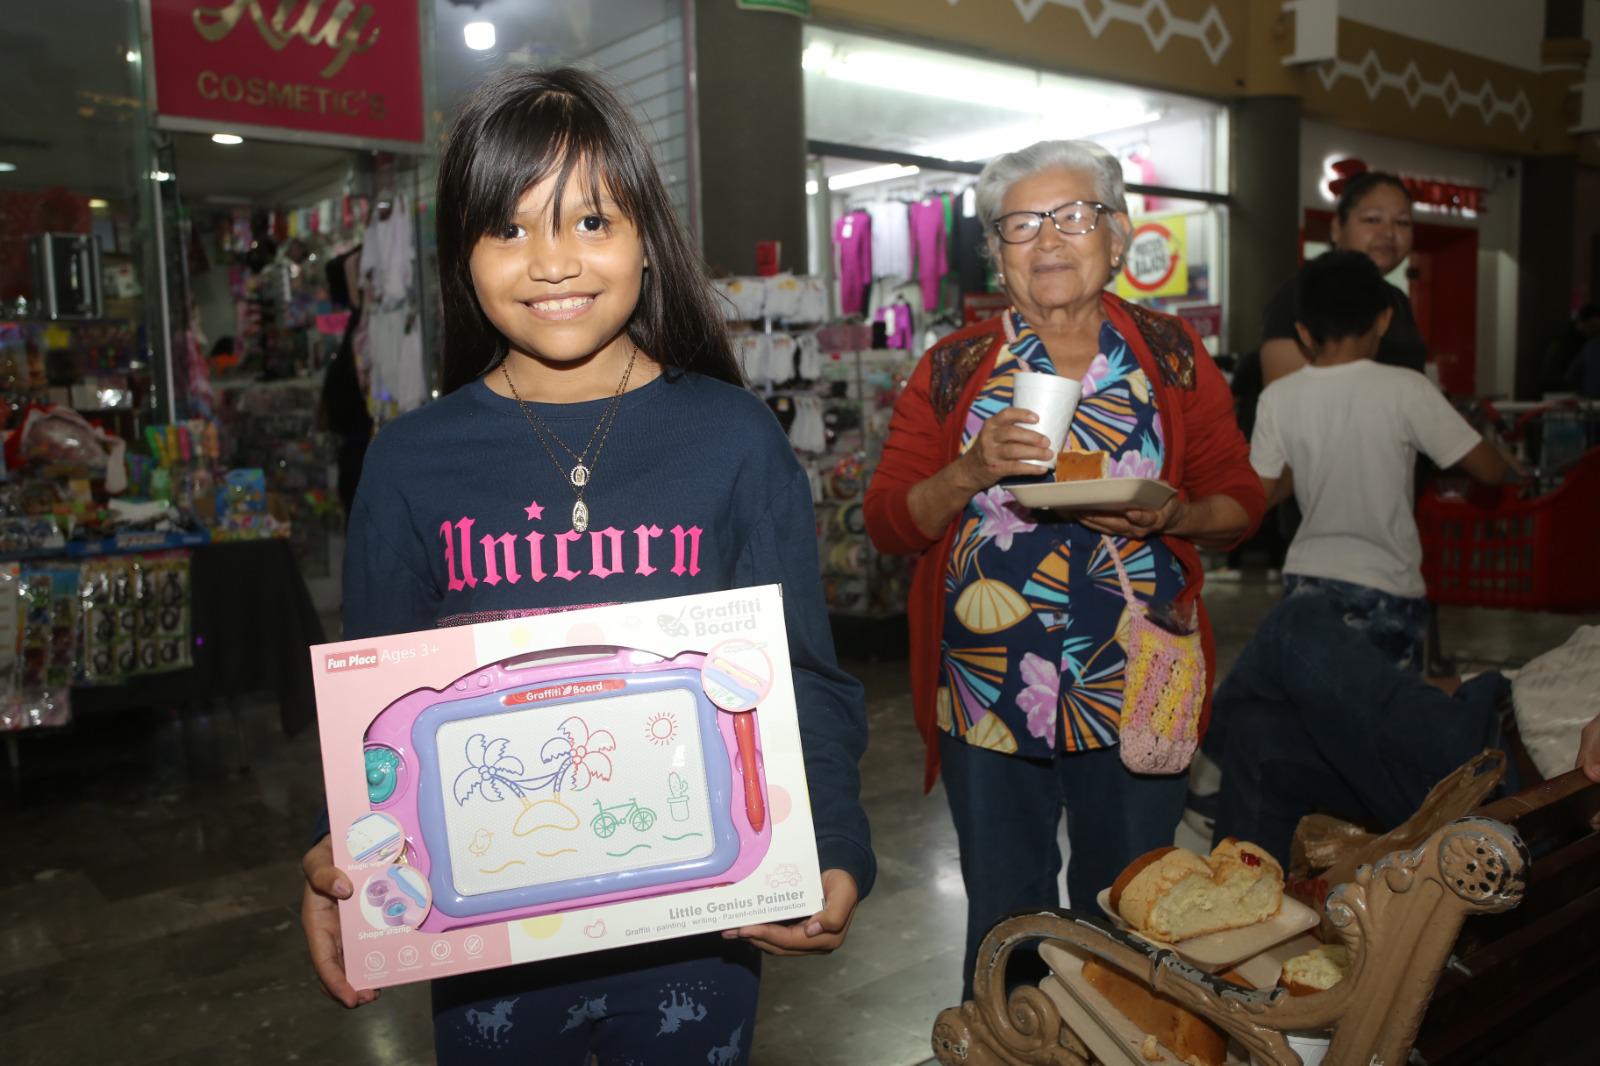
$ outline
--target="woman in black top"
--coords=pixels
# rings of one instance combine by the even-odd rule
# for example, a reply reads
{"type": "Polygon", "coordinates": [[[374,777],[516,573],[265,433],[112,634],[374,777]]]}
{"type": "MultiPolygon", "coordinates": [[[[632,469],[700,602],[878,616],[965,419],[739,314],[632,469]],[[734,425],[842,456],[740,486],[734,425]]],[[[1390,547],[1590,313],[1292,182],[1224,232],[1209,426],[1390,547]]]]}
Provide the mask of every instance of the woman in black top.
{"type": "MultiPolygon", "coordinates": [[[[1410,255],[1413,240],[1412,198],[1399,178],[1384,172],[1364,172],[1350,179],[1341,192],[1331,227],[1332,243],[1336,249],[1362,252],[1374,261],[1385,276],[1410,255]]],[[[1297,278],[1291,278],[1284,284],[1265,308],[1261,347],[1262,374],[1264,386],[1307,365],[1294,329],[1294,295],[1297,278]]],[[[1391,285],[1392,319],[1375,361],[1423,372],[1427,357],[1427,347],[1418,331],[1408,295],[1391,285]]]]}

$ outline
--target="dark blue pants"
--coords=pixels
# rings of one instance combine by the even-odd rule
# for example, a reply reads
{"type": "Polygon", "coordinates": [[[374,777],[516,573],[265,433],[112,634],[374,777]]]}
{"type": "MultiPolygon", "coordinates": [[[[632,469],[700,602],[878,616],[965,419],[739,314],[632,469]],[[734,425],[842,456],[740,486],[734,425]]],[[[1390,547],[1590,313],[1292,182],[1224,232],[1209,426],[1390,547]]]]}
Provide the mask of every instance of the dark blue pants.
{"type": "Polygon", "coordinates": [[[1323,813],[1387,831],[1409,818],[1435,784],[1482,750],[1500,745],[1498,708],[1509,692],[1509,683],[1500,673],[1481,674],[1451,696],[1397,665],[1360,633],[1345,625],[1338,607],[1326,597],[1303,595],[1283,598],[1269,613],[1219,689],[1214,704],[1214,725],[1226,728],[1216,840],[1230,835],[1261,845],[1287,867],[1292,836],[1302,815],[1323,813]]]}
{"type": "Polygon", "coordinates": [[[968,900],[963,998],[970,998],[978,948],[991,926],[1015,912],[1060,905],[1057,879],[1062,863],[1056,828],[1065,808],[1070,855],[1067,865],[1067,886],[1072,908],[1083,913],[1102,916],[1095,899],[1133,859],[1153,848],[1171,845],[1184,807],[1187,776],[1137,776],[1123,767],[1117,748],[1062,754],[1048,760],[1022,758],[972,746],[941,733],[940,750],[943,778],[958,838],[961,870],[968,900]]]}
{"type": "Polygon", "coordinates": [[[1426,659],[1425,642],[1431,615],[1431,605],[1425,597],[1410,598],[1395,595],[1371,587],[1334,579],[1288,574],[1284,578],[1286,596],[1316,595],[1328,598],[1341,615],[1343,623],[1361,633],[1395,664],[1414,673],[1423,673],[1426,659]]]}
{"type": "Polygon", "coordinates": [[[438,1066],[503,1063],[519,1066],[588,1066],[592,1054],[602,1066],[745,1066],[749,1063],[759,990],[759,952],[748,944],[712,934],[435,980],[431,990],[438,1066]]]}

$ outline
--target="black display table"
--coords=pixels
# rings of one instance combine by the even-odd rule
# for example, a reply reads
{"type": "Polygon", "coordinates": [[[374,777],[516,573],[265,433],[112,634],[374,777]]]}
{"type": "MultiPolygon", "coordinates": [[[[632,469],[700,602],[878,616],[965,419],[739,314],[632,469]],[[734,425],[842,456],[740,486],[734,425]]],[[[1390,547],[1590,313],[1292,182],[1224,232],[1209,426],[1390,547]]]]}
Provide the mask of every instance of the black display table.
{"type": "Polygon", "coordinates": [[[316,719],[308,646],[325,640],[323,628],[287,539],[215,542],[191,548],[191,625],[193,640],[193,668],[139,677],[121,685],[73,688],[71,696],[74,716],[137,706],[187,705],[208,706],[266,689],[276,694],[282,728],[287,736],[298,732],[316,719]]]}

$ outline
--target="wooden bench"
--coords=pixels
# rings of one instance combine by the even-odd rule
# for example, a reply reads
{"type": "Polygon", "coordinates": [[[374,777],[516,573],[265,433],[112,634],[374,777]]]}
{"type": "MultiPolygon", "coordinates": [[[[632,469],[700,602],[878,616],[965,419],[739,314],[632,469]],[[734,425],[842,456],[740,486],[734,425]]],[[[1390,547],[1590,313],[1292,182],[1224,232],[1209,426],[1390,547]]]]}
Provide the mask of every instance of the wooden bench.
{"type": "MultiPolygon", "coordinates": [[[[1600,786],[1574,771],[1479,809],[1480,816],[1514,825],[1532,859],[1522,904],[1514,911],[1465,924],[1439,979],[1416,1040],[1413,1062],[1441,1066],[1468,1061],[1484,1049],[1523,1033],[1548,1010],[1564,988],[1600,985],[1600,814],[1600,786]]],[[[1600,1038],[1589,1037],[1593,1058],[1600,1061],[1600,1038]]],[[[1516,1061],[1535,1062],[1541,1058],[1519,1056],[1516,1061]]]]}
{"type": "Polygon", "coordinates": [[[1350,949],[1351,964],[1346,979],[1325,992],[1295,998],[1280,990],[1249,991],[1197,970],[1172,951],[1131,936],[1099,918],[1060,909],[1020,915],[996,925],[980,947],[973,1000],[941,1012],[933,1028],[933,1051],[942,1064],[1083,1066],[1097,1062],[1083,1036],[1066,1023],[1050,989],[1027,985],[1005,993],[1005,967],[1012,952],[1022,944],[1060,945],[1080,957],[1096,957],[1223,1029],[1263,1066],[1301,1066],[1284,1034],[1306,1031],[1332,1031],[1324,1066],[1400,1066],[1415,1048],[1429,1066],[1459,1061],[1468,1049],[1516,1030],[1549,992],[1592,966],[1600,930],[1600,787],[1574,772],[1456,819],[1452,809],[1474,793],[1480,799],[1499,777],[1504,765],[1487,753],[1458,771],[1449,803],[1425,804],[1417,819],[1370,843],[1415,840],[1359,867],[1325,896],[1325,929],[1350,949]]]}

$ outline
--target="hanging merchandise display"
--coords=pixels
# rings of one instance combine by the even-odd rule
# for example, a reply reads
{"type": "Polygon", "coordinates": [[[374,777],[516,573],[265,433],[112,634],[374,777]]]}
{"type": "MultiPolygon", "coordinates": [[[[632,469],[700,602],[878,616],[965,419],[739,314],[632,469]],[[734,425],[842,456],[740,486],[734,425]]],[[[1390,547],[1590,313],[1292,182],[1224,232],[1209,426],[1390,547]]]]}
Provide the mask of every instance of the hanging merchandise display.
{"type": "MultiPolygon", "coordinates": [[[[785,430],[810,482],[816,513],[820,567],[826,601],[834,615],[867,620],[902,614],[911,571],[905,558],[878,555],[867,539],[862,508],[865,488],[887,432],[893,404],[921,353],[912,341],[923,319],[921,286],[903,281],[875,286],[872,301],[887,301],[874,310],[892,330],[829,320],[826,281],[819,277],[782,274],[770,277],[741,277],[716,280],[732,330],[733,348],[748,386],[766,401],[785,430]],[[898,348],[884,344],[891,335],[901,340],[898,348]]],[[[858,238],[864,242],[869,224],[864,222],[858,238]]]]}
{"type": "Polygon", "coordinates": [[[197,219],[206,246],[216,245],[216,267],[193,280],[196,288],[212,294],[199,310],[212,336],[227,335],[235,357],[212,360],[213,390],[224,455],[237,466],[262,467],[266,477],[266,504],[256,522],[281,522],[316,602],[328,608],[337,603],[344,516],[353,497],[368,444],[377,426],[424,403],[431,395],[419,293],[417,205],[414,162],[383,153],[349,153],[341,176],[298,202],[243,206],[197,219]],[[221,301],[223,276],[233,304],[221,301]]]}
{"type": "Polygon", "coordinates": [[[363,237],[360,262],[366,342],[358,347],[357,355],[365,364],[369,395],[376,416],[385,419],[420,406],[428,395],[416,285],[415,238],[410,199],[400,194],[387,203],[380,200],[363,237]]]}

